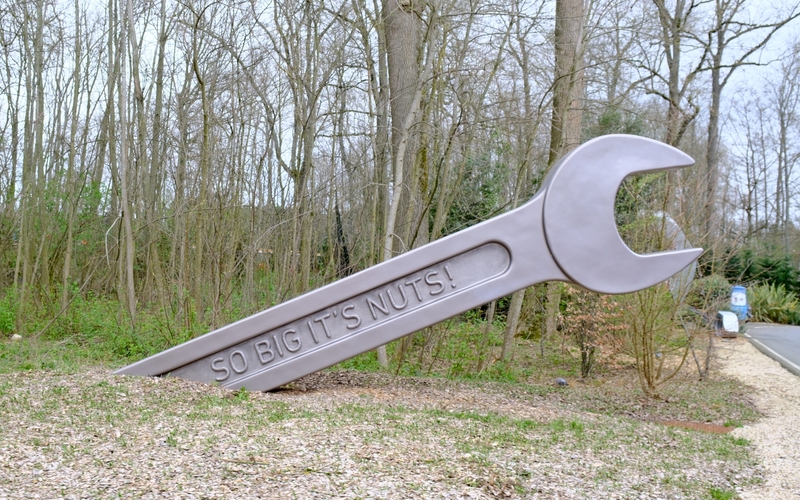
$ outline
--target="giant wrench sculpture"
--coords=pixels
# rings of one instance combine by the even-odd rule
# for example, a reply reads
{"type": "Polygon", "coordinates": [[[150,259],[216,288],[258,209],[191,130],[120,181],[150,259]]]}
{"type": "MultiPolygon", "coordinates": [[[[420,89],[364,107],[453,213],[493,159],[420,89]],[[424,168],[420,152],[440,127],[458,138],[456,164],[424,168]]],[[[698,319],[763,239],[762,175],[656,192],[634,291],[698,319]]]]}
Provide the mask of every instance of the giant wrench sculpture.
{"type": "Polygon", "coordinates": [[[614,216],[615,196],[624,178],[631,174],[691,166],[694,160],[676,149],[652,140],[634,136],[612,135],[591,140],[564,157],[552,170],[533,199],[517,209],[454,234],[118,370],[116,374],[176,376],[209,383],[218,383],[227,388],[266,391],[274,388],[531,285],[550,280],[569,281],[598,292],[614,294],[631,292],[659,283],[685,268],[703,252],[701,248],[642,255],[632,252],[619,237],[614,216]]]}

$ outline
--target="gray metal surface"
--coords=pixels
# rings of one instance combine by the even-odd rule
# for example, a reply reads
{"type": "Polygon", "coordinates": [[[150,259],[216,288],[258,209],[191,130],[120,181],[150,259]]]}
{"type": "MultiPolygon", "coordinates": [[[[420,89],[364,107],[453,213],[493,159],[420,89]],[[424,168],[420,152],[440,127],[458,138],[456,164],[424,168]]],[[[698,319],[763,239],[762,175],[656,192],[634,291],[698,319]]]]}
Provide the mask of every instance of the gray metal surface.
{"type": "Polygon", "coordinates": [[[702,248],[645,255],[634,254],[621,240],[614,221],[614,198],[623,179],[631,174],[693,165],[693,160],[678,150],[658,142],[635,136],[613,135],[594,139],[576,149],[557,164],[531,201],[517,209],[417,249],[121,369],[115,373],[134,375],[173,375],[235,389],[268,390],[324,368],[535,283],[552,280],[570,281],[602,293],[624,293],[642,289],[664,280],[683,269],[700,255],[702,248]]]}
{"type": "Polygon", "coordinates": [[[669,167],[677,168],[693,165],[693,159],[679,150],[645,138],[612,134],[590,141],[564,158],[551,172],[547,180],[544,210],[545,230],[549,247],[554,258],[571,281],[591,290],[612,294],[624,293],[644,288],[667,279],[695,260],[702,250],[696,249],[639,255],[631,251],[622,240],[617,230],[614,213],[614,204],[617,191],[624,178],[631,174],[648,172],[669,167]]]}

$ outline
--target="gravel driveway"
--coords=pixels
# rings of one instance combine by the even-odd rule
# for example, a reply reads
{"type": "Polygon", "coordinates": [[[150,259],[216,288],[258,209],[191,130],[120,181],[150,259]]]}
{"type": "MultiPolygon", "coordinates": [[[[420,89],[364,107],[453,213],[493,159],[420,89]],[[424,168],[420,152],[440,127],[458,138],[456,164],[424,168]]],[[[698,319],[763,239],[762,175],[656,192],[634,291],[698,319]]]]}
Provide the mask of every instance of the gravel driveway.
{"type": "Polygon", "coordinates": [[[747,439],[754,443],[765,469],[765,484],[742,493],[741,498],[748,500],[768,500],[800,498],[800,378],[781,367],[779,363],[761,353],[744,339],[722,344],[723,371],[756,388],[756,405],[766,416],[758,422],[735,430],[733,434],[747,439]]]}

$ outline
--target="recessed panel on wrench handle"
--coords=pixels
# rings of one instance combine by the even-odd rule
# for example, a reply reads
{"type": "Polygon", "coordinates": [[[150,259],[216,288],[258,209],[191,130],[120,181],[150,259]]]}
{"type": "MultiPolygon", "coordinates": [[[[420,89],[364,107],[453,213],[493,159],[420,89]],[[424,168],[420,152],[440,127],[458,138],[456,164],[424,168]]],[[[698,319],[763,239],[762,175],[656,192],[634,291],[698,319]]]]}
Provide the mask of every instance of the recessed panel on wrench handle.
{"type": "Polygon", "coordinates": [[[614,197],[622,180],[630,173],[688,166],[694,162],[680,151],[652,140],[629,136],[608,136],[585,143],[558,164],[531,201],[515,210],[429,244],[368,269],[126,367],[116,373],[136,375],[172,375],[209,383],[217,383],[232,389],[269,390],[409,334],[413,332],[536,283],[551,280],[572,281],[598,291],[622,293],[644,288],[663,280],[679,271],[699,255],[700,249],[645,255],[634,254],[620,239],[613,221],[614,197]]]}
{"type": "Polygon", "coordinates": [[[318,352],[324,365],[337,344],[341,343],[346,353],[356,344],[363,349],[382,327],[395,334],[405,330],[399,324],[402,316],[426,315],[424,309],[442,308],[437,303],[448,300],[504,274],[508,269],[511,260],[508,250],[499,243],[488,243],[390,282],[364,293],[344,299],[335,304],[203,358],[172,372],[174,376],[192,379],[206,379],[210,366],[215,381],[232,388],[244,386],[254,378],[284,379],[276,374],[286,372],[286,376],[296,378],[292,365],[300,363],[305,367],[318,352]]]}

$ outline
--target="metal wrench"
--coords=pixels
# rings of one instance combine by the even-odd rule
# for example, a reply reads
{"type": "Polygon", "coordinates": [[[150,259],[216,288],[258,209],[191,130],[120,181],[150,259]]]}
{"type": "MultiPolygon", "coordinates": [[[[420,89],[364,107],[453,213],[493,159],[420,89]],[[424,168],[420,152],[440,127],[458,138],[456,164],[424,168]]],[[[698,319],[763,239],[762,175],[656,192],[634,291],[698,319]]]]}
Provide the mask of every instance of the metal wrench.
{"type": "Polygon", "coordinates": [[[699,248],[643,255],[632,252],[619,237],[614,216],[615,196],[624,178],[631,174],[692,166],[692,158],[676,149],[656,141],[635,136],[613,135],[590,140],[566,156],[554,167],[533,199],[519,208],[436,241],[375,266],[118,370],[116,374],[143,375],[169,375],[210,383],[218,383],[229,389],[269,390],[536,283],[552,280],[572,282],[594,291],[613,294],[637,291],[667,279],[694,261],[703,251],[699,248]]]}

